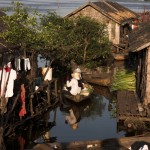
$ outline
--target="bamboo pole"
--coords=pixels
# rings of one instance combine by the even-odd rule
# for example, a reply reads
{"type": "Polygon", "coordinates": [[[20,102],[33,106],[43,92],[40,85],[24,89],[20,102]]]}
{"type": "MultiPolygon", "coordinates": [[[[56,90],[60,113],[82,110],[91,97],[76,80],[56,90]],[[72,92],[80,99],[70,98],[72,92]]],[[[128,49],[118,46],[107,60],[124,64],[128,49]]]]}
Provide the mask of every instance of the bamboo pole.
{"type": "Polygon", "coordinates": [[[51,89],[50,82],[48,80],[47,89],[47,96],[48,104],[51,105],[51,98],[50,93],[51,95],[51,91],[50,87],[51,89]]]}

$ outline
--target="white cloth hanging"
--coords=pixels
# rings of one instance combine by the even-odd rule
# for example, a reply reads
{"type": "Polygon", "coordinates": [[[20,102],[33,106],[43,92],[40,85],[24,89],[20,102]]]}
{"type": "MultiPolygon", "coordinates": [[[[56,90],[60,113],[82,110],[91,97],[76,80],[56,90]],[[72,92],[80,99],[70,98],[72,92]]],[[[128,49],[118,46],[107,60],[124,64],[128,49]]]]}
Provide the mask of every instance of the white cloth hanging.
{"type": "MultiPolygon", "coordinates": [[[[12,97],[14,93],[13,94],[14,85],[14,81],[17,77],[17,74],[15,70],[13,69],[10,70],[10,74],[9,76],[9,71],[8,73],[4,68],[3,71],[3,72],[1,84],[1,96],[10,97],[12,97]],[[7,88],[6,86],[7,78],[8,80],[7,88]],[[6,91],[5,93],[5,89],[6,87],[6,91]],[[9,80],[8,78],[9,77],[9,80]]],[[[0,76],[1,78],[2,71],[1,69],[0,72],[0,76]]]]}
{"type": "Polygon", "coordinates": [[[20,62],[21,64],[21,62],[20,58],[16,58],[15,61],[15,66],[17,71],[20,71],[21,69],[20,62]]]}
{"type": "Polygon", "coordinates": [[[31,66],[29,58],[25,58],[24,60],[26,61],[24,61],[25,65],[25,71],[32,69],[31,68],[31,66]]]}
{"type": "MultiPolygon", "coordinates": [[[[16,80],[17,76],[17,74],[15,70],[13,69],[11,69],[11,70],[8,82],[7,87],[6,94],[5,92],[5,97],[12,97],[14,93],[13,94],[14,84],[14,80],[16,80]]],[[[8,71],[6,76],[8,79],[8,73],[9,73],[8,71]]]]}
{"type": "Polygon", "coordinates": [[[0,70],[0,75],[1,85],[0,90],[1,88],[0,92],[0,96],[3,96],[4,94],[5,85],[6,81],[6,71],[7,70],[4,69],[0,70]]]}
{"type": "Polygon", "coordinates": [[[25,71],[32,69],[31,68],[31,64],[29,58],[25,58],[19,59],[21,58],[16,58],[15,61],[15,66],[17,71],[19,71],[23,69],[25,71]],[[23,60],[23,68],[21,65],[21,60],[23,60]]]}

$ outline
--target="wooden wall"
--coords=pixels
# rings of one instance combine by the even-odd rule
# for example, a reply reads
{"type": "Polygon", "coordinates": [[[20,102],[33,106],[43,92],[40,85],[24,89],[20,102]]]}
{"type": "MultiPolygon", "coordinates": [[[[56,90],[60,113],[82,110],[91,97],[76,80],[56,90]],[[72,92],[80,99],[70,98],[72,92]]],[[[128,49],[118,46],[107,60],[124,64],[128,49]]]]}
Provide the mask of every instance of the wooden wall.
{"type": "Polygon", "coordinates": [[[142,49],[144,50],[138,52],[138,56],[137,58],[138,62],[136,63],[138,63],[136,79],[137,80],[136,85],[137,89],[137,93],[140,100],[144,105],[146,105],[150,103],[150,47],[149,47],[145,49],[142,49]]]}
{"type": "Polygon", "coordinates": [[[147,66],[146,68],[147,54],[147,50],[141,50],[143,51],[139,51],[137,54],[137,61],[138,67],[137,65],[136,80],[136,84],[137,94],[141,102],[143,103],[145,95],[146,85],[146,70],[147,66]]]}
{"type": "Polygon", "coordinates": [[[147,70],[146,77],[146,88],[144,100],[144,104],[146,105],[150,103],[150,47],[148,47],[147,50],[147,57],[146,70],[147,70]]]}
{"type": "Polygon", "coordinates": [[[90,6],[88,6],[84,8],[79,11],[72,16],[70,17],[76,17],[80,15],[87,16],[97,20],[98,21],[106,25],[108,30],[109,36],[109,40],[113,42],[115,44],[119,44],[120,40],[120,25],[115,22],[107,17],[105,16],[101,13],[92,7],[90,6]]]}

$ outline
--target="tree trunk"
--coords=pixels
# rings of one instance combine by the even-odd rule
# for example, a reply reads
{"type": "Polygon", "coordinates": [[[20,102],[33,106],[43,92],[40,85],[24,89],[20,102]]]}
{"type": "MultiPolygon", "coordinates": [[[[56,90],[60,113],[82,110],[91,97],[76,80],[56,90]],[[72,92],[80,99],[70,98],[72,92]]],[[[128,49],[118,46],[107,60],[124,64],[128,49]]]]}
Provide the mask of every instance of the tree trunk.
{"type": "Polygon", "coordinates": [[[85,39],[85,44],[84,51],[83,60],[83,64],[85,64],[87,56],[87,48],[89,44],[88,43],[87,39],[85,39]]]}
{"type": "Polygon", "coordinates": [[[31,68],[32,66],[31,71],[31,78],[33,79],[37,77],[38,64],[37,63],[37,54],[33,53],[32,52],[31,63],[31,68]]]}

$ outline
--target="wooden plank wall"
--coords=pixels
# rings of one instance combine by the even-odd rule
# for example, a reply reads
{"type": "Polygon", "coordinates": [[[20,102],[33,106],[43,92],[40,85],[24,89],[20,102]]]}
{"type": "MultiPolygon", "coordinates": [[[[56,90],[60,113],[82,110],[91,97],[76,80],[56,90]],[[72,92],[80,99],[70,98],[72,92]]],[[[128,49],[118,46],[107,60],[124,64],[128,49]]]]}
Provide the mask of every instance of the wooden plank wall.
{"type": "Polygon", "coordinates": [[[150,47],[148,47],[147,58],[147,65],[146,63],[147,67],[146,65],[147,69],[146,80],[146,88],[144,100],[144,104],[147,105],[149,102],[150,104],[150,47]]]}

